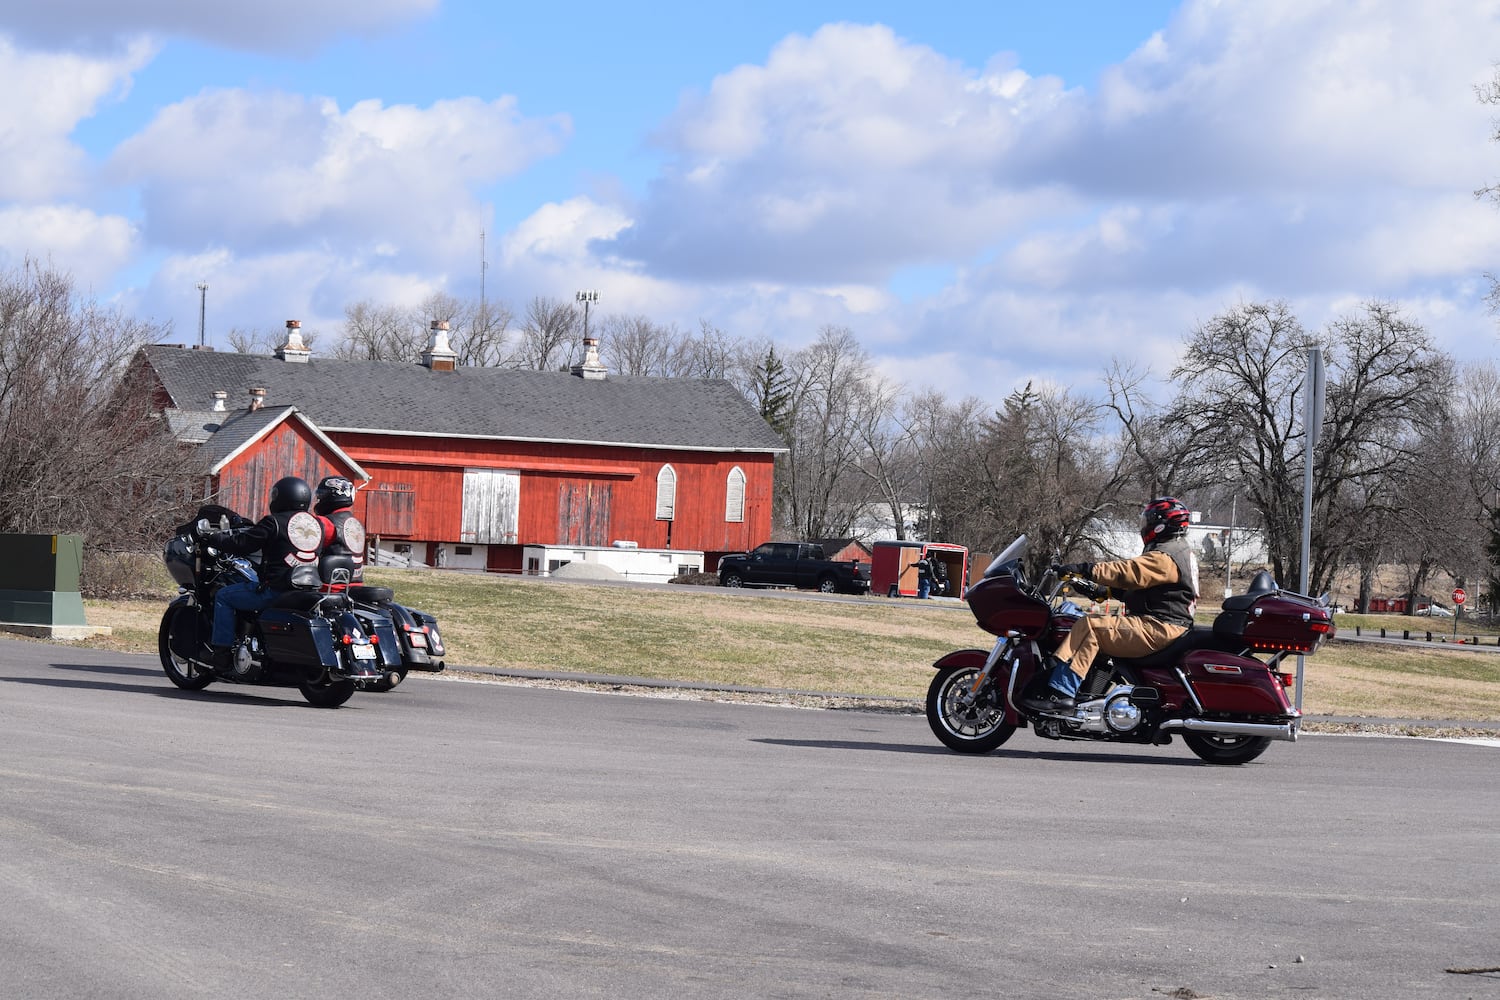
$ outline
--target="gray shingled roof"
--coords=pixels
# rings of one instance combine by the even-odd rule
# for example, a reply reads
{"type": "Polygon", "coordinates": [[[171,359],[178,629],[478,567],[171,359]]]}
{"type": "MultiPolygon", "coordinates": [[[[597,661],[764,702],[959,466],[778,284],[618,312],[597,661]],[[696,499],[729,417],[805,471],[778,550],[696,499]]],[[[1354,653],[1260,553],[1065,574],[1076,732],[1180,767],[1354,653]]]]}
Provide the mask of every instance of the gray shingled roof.
{"type": "Polygon", "coordinates": [[[417,363],[347,361],[313,358],[305,363],[289,363],[272,356],[192,350],[156,344],[142,351],[179,411],[208,411],[216,390],[226,391],[229,410],[244,409],[251,386],[267,388],[266,407],[293,405],[322,430],[641,446],[677,449],[776,452],[785,450],[785,444],[727,380],[611,376],[593,381],[567,373],[472,367],[437,373],[417,363]]]}

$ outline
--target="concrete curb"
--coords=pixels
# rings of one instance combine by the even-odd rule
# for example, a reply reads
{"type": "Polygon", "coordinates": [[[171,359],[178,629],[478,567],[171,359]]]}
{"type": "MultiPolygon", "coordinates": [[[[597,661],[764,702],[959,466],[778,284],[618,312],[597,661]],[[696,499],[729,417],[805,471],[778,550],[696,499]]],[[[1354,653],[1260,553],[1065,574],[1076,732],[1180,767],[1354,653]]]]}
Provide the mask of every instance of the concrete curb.
{"type": "MultiPolygon", "coordinates": [[[[698,691],[793,698],[810,698],[871,703],[921,714],[925,709],[924,703],[917,699],[812,690],[786,689],[667,680],[632,676],[528,670],[482,666],[449,665],[448,671],[529,680],[555,681],[611,687],[641,687],[668,690],[698,691]]],[[[1384,728],[1449,730],[1458,729],[1493,731],[1500,735],[1500,721],[1466,720],[1435,720],[1323,715],[1305,715],[1304,724],[1313,723],[1384,728]]]]}

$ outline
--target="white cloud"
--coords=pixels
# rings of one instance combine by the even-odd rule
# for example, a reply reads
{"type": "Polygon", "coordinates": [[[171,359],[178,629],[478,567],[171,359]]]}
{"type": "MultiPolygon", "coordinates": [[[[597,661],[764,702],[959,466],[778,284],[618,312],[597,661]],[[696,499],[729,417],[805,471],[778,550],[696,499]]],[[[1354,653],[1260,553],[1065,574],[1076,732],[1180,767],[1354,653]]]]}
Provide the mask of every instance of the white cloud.
{"type": "Polygon", "coordinates": [[[474,189],[515,174],[560,147],[571,127],[565,117],[525,119],[509,97],[487,102],[472,97],[438,102],[426,108],[362,101],[343,112],[334,102],[287,94],[235,90],[207,92],[163,109],[145,129],[119,146],[109,165],[113,175],[140,188],[146,237],[155,244],[183,251],[221,243],[251,255],[326,244],[346,258],[370,254],[391,259],[393,266],[438,268],[473,255],[471,244],[485,223],[474,189]]]}
{"type": "Polygon", "coordinates": [[[677,161],[638,209],[634,227],[618,240],[618,253],[640,259],[655,271],[690,278],[828,282],[880,280],[898,266],[972,253],[1061,203],[1045,184],[1023,196],[995,184],[992,174],[1023,139],[1029,124],[1045,119],[1076,98],[1052,78],[1032,79],[1001,60],[979,74],[925,47],[906,43],[885,27],[841,24],[824,27],[810,37],[793,36],[776,46],[764,66],[742,66],[717,78],[705,96],[686,102],[662,132],[661,141],[676,152],[677,161]]]}
{"type": "Polygon", "coordinates": [[[150,61],[156,50],[144,42],[133,43],[121,54],[97,59],[75,54],[42,54],[22,51],[0,35],[0,92],[6,96],[0,107],[0,175],[0,201],[38,202],[82,192],[87,185],[89,169],[84,153],[69,137],[80,122],[91,116],[103,102],[123,96],[128,91],[132,75],[150,61]]]}
{"type": "Polygon", "coordinates": [[[121,40],[143,35],[188,37],[231,49],[275,52],[287,49],[304,51],[341,35],[375,33],[435,10],[440,0],[259,0],[255,3],[207,3],[197,0],[51,0],[5,4],[5,28],[20,39],[45,46],[111,47],[121,40]]]}
{"type": "Polygon", "coordinates": [[[61,205],[13,206],[0,208],[0,265],[8,269],[20,266],[27,258],[48,264],[70,275],[80,291],[91,296],[110,286],[119,271],[127,266],[139,249],[130,221],[118,216],[102,216],[78,207],[61,205]]]}
{"type": "Polygon", "coordinates": [[[1161,32],[1104,77],[1097,93],[1063,89],[1055,79],[1030,76],[1005,56],[978,72],[877,26],[834,25],[783,41],[762,64],[727,71],[701,96],[685,102],[660,135],[675,161],[632,212],[634,225],[599,250],[638,260],[647,270],[687,281],[881,285],[900,268],[932,262],[960,264],[995,256],[1007,266],[986,273],[1006,286],[1068,294],[1157,286],[1200,294],[1244,282],[1292,296],[1326,285],[1392,295],[1424,275],[1495,258],[1500,247],[1480,205],[1467,217],[1461,203],[1471,189],[1498,176],[1488,110],[1475,102],[1473,84],[1488,78],[1500,29],[1500,0],[1437,0],[1433,3],[1273,0],[1249,5],[1190,0],[1161,32]],[[1435,216],[1457,229],[1439,247],[1435,216]]]}

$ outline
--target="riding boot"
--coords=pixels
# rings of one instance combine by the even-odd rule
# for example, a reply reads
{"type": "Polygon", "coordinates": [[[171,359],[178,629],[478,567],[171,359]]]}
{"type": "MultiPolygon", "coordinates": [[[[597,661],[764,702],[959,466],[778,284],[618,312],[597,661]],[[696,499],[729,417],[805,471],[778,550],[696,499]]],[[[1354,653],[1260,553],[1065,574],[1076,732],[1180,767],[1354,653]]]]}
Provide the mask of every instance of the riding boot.
{"type": "Polygon", "coordinates": [[[1029,711],[1041,713],[1053,713],[1071,711],[1075,706],[1074,696],[1080,680],[1067,663],[1049,654],[1044,662],[1046,669],[1039,671],[1026,688],[1018,701],[1019,705],[1029,711]]]}

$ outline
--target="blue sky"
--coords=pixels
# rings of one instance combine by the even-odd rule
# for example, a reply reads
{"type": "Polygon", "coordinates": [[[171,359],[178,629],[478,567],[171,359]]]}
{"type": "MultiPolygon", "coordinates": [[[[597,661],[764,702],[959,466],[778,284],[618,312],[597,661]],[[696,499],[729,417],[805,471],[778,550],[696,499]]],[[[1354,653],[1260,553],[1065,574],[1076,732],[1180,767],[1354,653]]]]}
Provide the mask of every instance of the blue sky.
{"type": "Polygon", "coordinates": [[[267,0],[251,9],[173,0],[55,0],[47,5],[0,1],[0,166],[0,267],[38,256],[73,273],[81,287],[196,340],[199,280],[209,282],[209,339],[222,344],[227,329],[273,330],[289,317],[330,338],[354,301],[413,306],[434,291],[477,297],[480,230],[486,232],[487,293],[521,313],[530,298],[600,288],[600,309],[803,345],[825,324],[849,326],[893,379],[997,402],[1020,382],[1045,379],[1091,391],[1113,357],[1165,371],[1192,326],[1240,300],[1286,298],[1313,328],[1373,297],[1398,302],[1461,359],[1491,358],[1496,326],[1482,299],[1500,251],[1500,214],[1472,191],[1500,178],[1492,115],[1473,95],[1500,59],[1500,0],[1249,0],[1245,2],[841,3],[504,5],[432,0],[267,0]]]}

